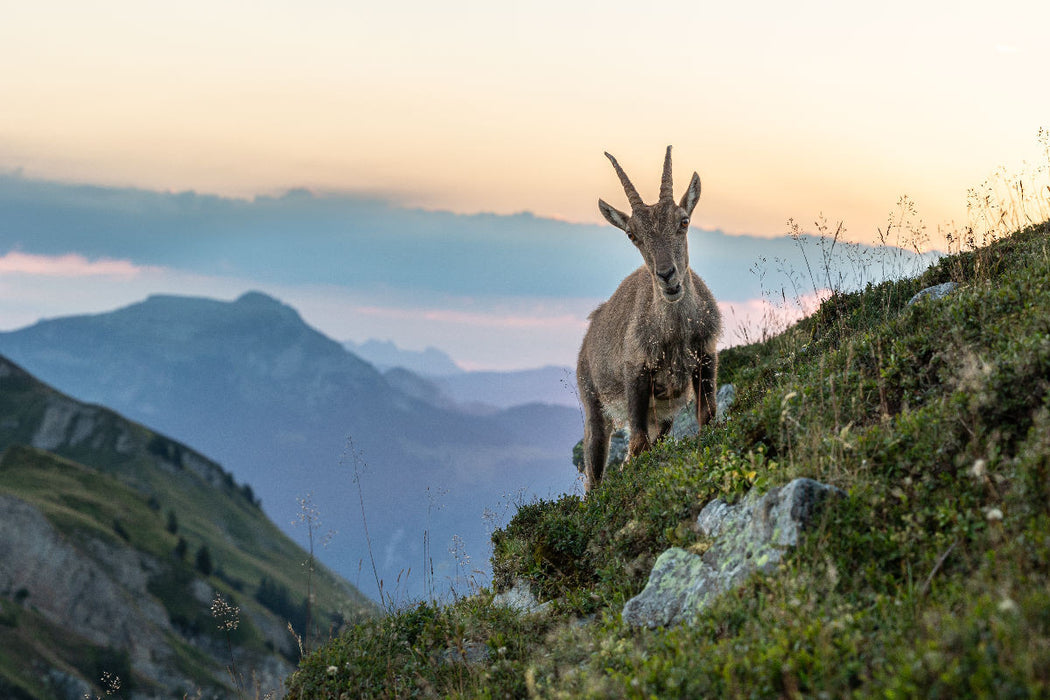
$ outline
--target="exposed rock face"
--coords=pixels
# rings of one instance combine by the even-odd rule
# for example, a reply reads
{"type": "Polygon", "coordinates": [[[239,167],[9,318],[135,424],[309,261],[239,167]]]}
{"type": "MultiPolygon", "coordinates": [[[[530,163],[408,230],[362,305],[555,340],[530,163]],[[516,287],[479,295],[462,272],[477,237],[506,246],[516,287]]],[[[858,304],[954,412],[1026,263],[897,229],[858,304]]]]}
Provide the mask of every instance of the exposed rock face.
{"type": "Polygon", "coordinates": [[[917,293],[909,300],[908,305],[910,306],[924,299],[931,300],[935,300],[940,299],[955,291],[958,286],[955,282],[948,282],[926,288],[917,293]]]}
{"type": "MultiPolygon", "coordinates": [[[[178,666],[168,638],[176,635],[165,610],[148,592],[149,577],[157,571],[160,564],[147,555],[132,549],[108,545],[96,538],[75,543],[57,532],[37,508],[13,496],[0,493],[0,522],[4,523],[4,537],[0,538],[0,591],[27,591],[26,603],[55,624],[99,646],[126,650],[135,672],[162,688],[194,687],[194,679],[181,676],[175,670],[178,666]]],[[[253,670],[264,687],[280,688],[282,679],[293,669],[274,655],[256,660],[253,670]]],[[[81,698],[83,682],[67,674],[53,674],[49,681],[62,693],[71,688],[81,698]]],[[[219,647],[213,650],[214,658],[221,658],[226,649],[219,647]]],[[[133,698],[155,697],[149,694],[134,693],[133,698]]],[[[204,692],[203,697],[214,697],[215,690],[204,692]]],[[[211,588],[202,582],[208,596],[212,595],[211,588]]],[[[205,646],[207,640],[201,638],[197,644],[205,646]]]]}
{"type": "Polygon", "coordinates": [[[841,490],[801,477],[760,497],[752,491],[740,504],[730,505],[718,499],[708,504],[698,516],[697,526],[702,535],[715,538],[714,544],[701,556],[676,548],[668,549],[658,558],[646,587],[639,595],[627,602],[622,613],[624,621],[634,626],[656,627],[690,622],[719,595],[741,584],[755,571],[768,572],[776,568],[787,548],[797,545],[802,532],[812,523],[816,513],[829,494],[842,494],[841,490]]]}
{"type": "Polygon", "coordinates": [[[115,646],[127,650],[138,671],[162,683],[177,683],[186,679],[169,676],[164,669],[171,666],[172,651],[162,636],[152,631],[170,629],[166,612],[146,591],[147,579],[153,564],[145,556],[128,549],[108,548],[97,540],[90,542],[94,550],[90,557],[62,537],[36,508],[12,496],[0,495],[0,522],[5,523],[5,536],[0,539],[0,590],[27,590],[27,602],[53,622],[101,646],[115,646]]]}
{"type": "MultiPolygon", "coordinates": [[[[142,435],[134,435],[131,424],[105,408],[81,403],[55,392],[47,397],[43,415],[30,441],[33,447],[59,453],[72,448],[89,447],[94,450],[110,449],[118,454],[127,455],[135,451],[148,449],[158,466],[169,471],[184,469],[196,474],[210,486],[219,487],[231,482],[229,476],[219,465],[193,450],[162,436],[154,436],[152,445],[147,448],[142,442],[142,435]]],[[[15,369],[0,357],[0,368],[11,374],[15,369]]]]}

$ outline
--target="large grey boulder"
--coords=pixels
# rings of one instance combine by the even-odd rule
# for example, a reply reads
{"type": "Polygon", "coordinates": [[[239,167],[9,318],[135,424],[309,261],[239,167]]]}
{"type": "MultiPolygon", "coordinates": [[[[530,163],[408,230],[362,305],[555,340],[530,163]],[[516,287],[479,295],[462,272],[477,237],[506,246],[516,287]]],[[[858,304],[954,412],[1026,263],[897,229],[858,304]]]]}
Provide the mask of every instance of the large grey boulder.
{"type": "Polygon", "coordinates": [[[668,549],[657,559],[645,589],[626,603],[622,613],[624,621],[633,626],[652,628],[690,622],[721,594],[740,585],[755,572],[769,572],[775,569],[787,549],[798,544],[801,534],[812,522],[820,507],[830,494],[842,494],[842,490],[805,478],[800,478],[760,496],[753,491],[738,504],[732,506],[717,498],[706,506],[697,518],[697,527],[701,534],[716,540],[702,556],[678,548],[668,549]]]}

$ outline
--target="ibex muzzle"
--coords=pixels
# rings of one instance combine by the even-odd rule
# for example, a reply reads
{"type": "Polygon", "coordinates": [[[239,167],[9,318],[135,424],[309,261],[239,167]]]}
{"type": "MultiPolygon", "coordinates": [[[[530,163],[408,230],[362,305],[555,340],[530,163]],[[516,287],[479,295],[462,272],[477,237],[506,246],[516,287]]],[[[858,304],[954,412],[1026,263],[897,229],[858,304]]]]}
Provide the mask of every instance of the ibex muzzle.
{"type": "Polygon", "coordinates": [[[695,396],[698,422],[703,427],[714,415],[717,365],[717,342],[722,324],[715,300],[702,280],[689,268],[688,233],[690,217],[701,193],[700,177],[695,173],[679,203],[674,202],[671,169],[671,146],[667,146],[659,198],[655,204],[646,205],[615,158],[606,152],[621,182],[631,206],[630,216],[599,199],[599,209],[607,221],[626,232],[643,257],[645,265],[626,278],[608,301],[595,309],[579,355],[577,378],[586,416],[584,444],[584,471],[588,491],[600,481],[605,465],[613,424],[627,424],[631,431],[629,458],[648,450],[652,441],[668,433],[677,411],[695,396]]]}

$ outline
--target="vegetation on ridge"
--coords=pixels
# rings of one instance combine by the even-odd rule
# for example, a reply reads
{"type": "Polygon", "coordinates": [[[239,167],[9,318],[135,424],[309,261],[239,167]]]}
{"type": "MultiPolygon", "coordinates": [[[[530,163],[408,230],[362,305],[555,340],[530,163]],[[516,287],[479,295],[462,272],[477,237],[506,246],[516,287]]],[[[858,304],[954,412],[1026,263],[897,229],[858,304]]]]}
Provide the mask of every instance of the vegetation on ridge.
{"type": "Polygon", "coordinates": [[[584,501],[575,496],[524,504],[508,525],[494,535],[493,566],[497,589],[524,579],[550,608],[530,616],[494,606],[487,590],[443,606],[424,601],[354,627],[304,659],[288,683],[290,697],[695,697],[748,696],[1030,697],[1050,694],[1050,221],[943,258],[920,276],[832,294],[813,315],[771,339],[722,352],[721,381],[735,384],[738,397],[729,421],[684,442],[666,442],[607,477],[584,501]],[[697,624],[650,631],[627,628],[620,619],[621,605],[643,587],[654,559],[668,546],[707,547],[691,525],[701,507],[715,497],[734,499],[750,488],[764,489],[804,475],[841,487],[849,496],[826,509],[823,520],[772,576],[757,576],[698,616],[697,624]],[[923,287],[950,281],[960,286],[949,298],[906,305],[923,287]]]}

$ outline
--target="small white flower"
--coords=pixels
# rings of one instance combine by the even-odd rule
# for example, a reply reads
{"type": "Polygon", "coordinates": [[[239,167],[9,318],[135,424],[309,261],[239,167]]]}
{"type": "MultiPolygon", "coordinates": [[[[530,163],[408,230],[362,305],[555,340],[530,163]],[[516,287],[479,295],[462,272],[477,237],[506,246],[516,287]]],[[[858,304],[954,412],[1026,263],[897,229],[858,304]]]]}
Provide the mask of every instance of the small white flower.
{"type": "Polygon", "coordinates": [[[330,675],[335,675],[338,671],[338,667],[333,665],[331,665],[327,667],[327,673],[330,675]]]}
{"type": "Polygon", "coordinates": [[[983,459],[977,459],[974,463],[970,471],[970,475],[975,478],[983,478],[987,473],[987,462],[983,459]]]}
{"type": "Polygon", "coordinates": [[[998,508],[990,508],[985,511],[986,518],[990,521],[995,522],[1002,521],[1004,516],[1002,511],[998,508]]]}
{"type": "Polygon", "coordinates": [[[1017,605],[1012,599],[1008,598],[1003,598],[998,605],[998,609],[1000,612],[1009,613],[1015,612],[1017,609],[1017,605]]]}

